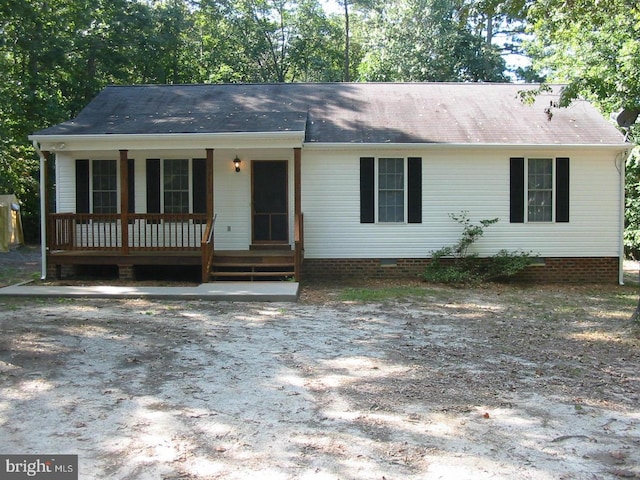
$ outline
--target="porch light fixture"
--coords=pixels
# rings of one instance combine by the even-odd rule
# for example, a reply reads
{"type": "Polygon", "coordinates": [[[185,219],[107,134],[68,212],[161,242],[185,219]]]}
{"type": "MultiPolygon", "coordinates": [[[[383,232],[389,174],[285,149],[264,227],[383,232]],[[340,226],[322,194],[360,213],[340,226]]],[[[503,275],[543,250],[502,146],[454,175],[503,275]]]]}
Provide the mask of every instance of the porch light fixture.
{"type": "Polygon", "coordinates": [[[235,168],[235,172],[240,172],[240,169],[241,161],[238,157],[237,154],[233,161],[234,166],[235,168]]]}

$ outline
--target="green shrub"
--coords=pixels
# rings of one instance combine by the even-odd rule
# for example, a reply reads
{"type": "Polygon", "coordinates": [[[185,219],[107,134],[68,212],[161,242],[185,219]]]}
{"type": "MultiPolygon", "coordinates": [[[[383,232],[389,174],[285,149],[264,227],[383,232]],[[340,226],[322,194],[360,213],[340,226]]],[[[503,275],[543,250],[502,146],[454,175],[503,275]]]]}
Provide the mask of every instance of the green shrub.
{"type": "Polygon", "coordinates": [[[508,251],[503,249],[493,256],[488,259],[487,269],[483,280],[503,280],[520,272],[530,265],[532,260],[532,256],[530,252],[525,252],[520,250],[512,251],[508,251]]]}
{"type": "Polygon", "coordinates": [[[498,218],[481,220],[474,225],[468,217],[468,212],[464,211],[459,214],[449,214],[451,218],[463,226],[463,230],[460,239],[455,245],[444,247],[431,253],[431,261],[423,273],[422,278],[426,281],[437,283],[458,284],[475,284],[488,281],[504,280],[520,272],[531,263],[532,256],[530,252],[501,250],[494,256],[487,258],[481,258],[475,253],[469,253],[469,247],[479,239],[484,233],[485,228],[498,222],[498,218]]]}

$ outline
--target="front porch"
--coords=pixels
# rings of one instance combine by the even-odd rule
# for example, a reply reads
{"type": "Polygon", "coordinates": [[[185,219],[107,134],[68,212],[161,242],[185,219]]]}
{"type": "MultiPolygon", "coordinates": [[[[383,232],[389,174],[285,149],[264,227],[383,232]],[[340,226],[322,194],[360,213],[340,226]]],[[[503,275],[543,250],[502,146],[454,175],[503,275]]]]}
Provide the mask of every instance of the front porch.
{"type": "MultiPolygon", "coordinates": [[[[287,152],[281,149],[274,155],[284,161],[262,160],[247,162],[251,167],[246,169],[250,176],[239,176],[239,167],[233,172],[228,172],[228,162],[215,162],[223,181],[214,182],[214,149],[205,148],[202,159],[195,150],[184,156],[188,171],[188,213],[154,213],[166,209],[161,206],[159,185],[164,185],[158,176],[160,160],[149,159],[148,151],[141,155],[144,161],[130,159],[130,150],[120,149],[117,171],[117,196],[110,213],[88,213],[96,207],[90,200],[88,181],[88,167],[102,160],[80,160],[70,157],[64,159],[67,171],[75,165],[76,194],[74,211],[67,213],[53,213],[49,173],[45,164],[51,160],[49,151],[42,151],[43,191],[45,218],[47,277],[59,278],[79,265],[109,265],[118,267],[118,277],[134,281],[137,266],[198,266],[202,283],[220,280],[266,280],[288,278],[300,280],[304,249],[303,218],[301,210],[301,148],[297,147],[287,152]],[[243,195],[252,195],[250,210],[238,211],[229,200],[234,198],[246,206],[242,197],[228,197],[228,192],[239,192],[243,195]],[[264,167],[276,167],[281,172],[280,184],[283,189],[273,192],[268,188],[277,182],[263,172],[264,167]],[[214,199],[214,183],[221,199],[219,210],[225,223],[217,232],[214,199]],[[275,248],[253,251],[254,243],[275,248]],[[144,194],[137,193],[136,185],[142,185],[144,194]],[[233,223],[234,240],[229,241],[233,223]],[[234,233],[240,224],[241,235],[234,233]],[[217,235],[219,245],[214,244],[217,235]]],[[[73,210],[73,196],[71,202],[65,199],[63,209],[73,210]]]]}

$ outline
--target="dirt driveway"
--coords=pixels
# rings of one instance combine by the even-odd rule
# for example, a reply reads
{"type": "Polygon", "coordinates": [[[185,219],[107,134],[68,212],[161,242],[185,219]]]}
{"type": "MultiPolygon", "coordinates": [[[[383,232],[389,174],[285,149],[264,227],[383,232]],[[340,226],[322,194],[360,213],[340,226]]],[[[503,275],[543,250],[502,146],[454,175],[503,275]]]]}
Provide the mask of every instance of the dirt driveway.
{"type": "Polygon", "coordinates": [[[306,288],[299,304],[280,304],[85,300],[4,300],[0,308],[0,443],[3,453],[78,453],[81,479],[477,479],[585,479],[640,478],[640,339],[628,321],[636,300],[633,289],[617,287],[495,287],[471,290],[424,286],[405,299],[350,303],[341,299],[342,288],[306,288]]]}

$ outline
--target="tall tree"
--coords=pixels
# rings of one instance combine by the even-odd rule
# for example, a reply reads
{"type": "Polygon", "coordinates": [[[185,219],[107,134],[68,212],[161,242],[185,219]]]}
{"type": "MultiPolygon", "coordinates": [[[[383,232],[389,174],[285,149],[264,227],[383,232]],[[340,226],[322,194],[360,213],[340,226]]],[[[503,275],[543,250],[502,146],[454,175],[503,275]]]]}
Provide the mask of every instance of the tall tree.
{"type": "Polygon", "coordinates": [[[352,14],[354,9],[358,10],[362,13],[370,10],[374,10],[381,4],[380,0],[338,0],[343,10],[344,35],[343,72],[342,81],[347,82],[352,80],[353,61],[352,46],[352,14]]]}
{"type": "MultiPolygon", "coordinates": [[[[503,58],[518,59],[517,63],[526,63],[526,55],[523,48],[524,33],[526,25],[526,17],[528,8],[535,0],[463,0],[460,9],[463,15],[468,15],[468,21],[472,26],[476,34],[483,37],[487,46],[498,49],[503,58]]],[[[507,63],[507,69],[511,71],[512,75],[522,78],[524,74],[516,67],[511,67],[507,63]]]]}
{"type": "Polygon", "coordinates": [[[375,16],[375,28],[371,28],[367,43],[367,54],[360,67],[360,75],[362,80],[390,81],[505,81],[504,70],[505,64],[497,48],[492,45],[487,45],[482,36],[474,30],[465,5],[457,0],[402,0],[383,6],[375,16]]]}
{"type": "Polygon", "coordinates": [[[297,81],[312,82],[333,82],[343,80],[342,52],[341,48],[342,38],[341,25],[337,18],[328,16],[317,0],[300,0],[297,7],[294,18],[296,33],[293,38],[290,53],[292,64],[292,78],[297,81]]]}
{"type": "Polygon", "coordinates": [[[563,93],[563,102],[566,103],[579,96],[586,96],[595,101],[606,111],[614,111],[625,107],[635,108],[640,106],[640,43],[638,39],[640,20],[640,5],[628,0],[609,0],[605,2],[594,2],[590,0],[539,0],[530,9],[530,28],[535,40],[529,45],[528,53],[534,60],[534,65],[538,70],[547,71],[549,80],[568,84],[563,93]]]}
{"type": "Polygon", "coordinates": [[[28,232],[30,224],[36,225],[39,206],[37,190],[38,162],[27,142],[27,135],[33,131],[36,125],[44,125],[64,119],[69,111],[61,97],[61,85],[68,81],[69,72],[65,69],[67,52],[72,49],[73,39],[69,29],[59,27],[57,18],[64,18],[63,25],[76,21],[76,11],[61,0],[40,1],[14,0],[0,0],[0,86],[0,167],[3,173],[0,186],[4,193],[15,193],[21,202],[28,232]]]}
{"type": "Polygon", "coordinates": [[[349,0],[343,0],[344,12],[345,34],[344,66],[344,81],[349,83],[350,79],[350,29],[349,6],[349,0]]]}
{"type": "Polygon", "coordinates": [[[229,3],[229,11],[225,15],[230,35],[233,40],[231,49],[234,53],[233,61],[229,65],[242,81],[275,82],[330,80],[336,80],[334,64],[339,37],[337,33],[337,23],[328,18],[317,0],[243,0],[229,3]],[[314,66],[319,70],[313,71],[314,66]]]}
{"type": "MultiPolygon", "coordinates": [[[[509,37],[520,34],[524,31],[524,24],[528,8],[535,0],[463,0],[458,8],[469,16],[469,21],[474,27],[477,33],[483,36],[487,45],[493,45],[495,36],[499,34],[505,35],[509,37]]],[[[510,44],[506,44],[503,48],[510,49],[514,46],[510,44]]]]}

